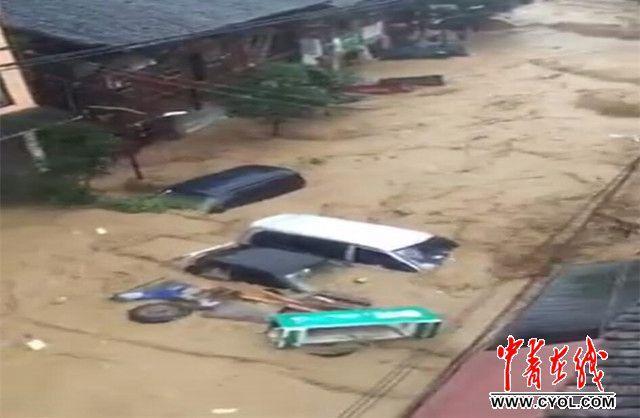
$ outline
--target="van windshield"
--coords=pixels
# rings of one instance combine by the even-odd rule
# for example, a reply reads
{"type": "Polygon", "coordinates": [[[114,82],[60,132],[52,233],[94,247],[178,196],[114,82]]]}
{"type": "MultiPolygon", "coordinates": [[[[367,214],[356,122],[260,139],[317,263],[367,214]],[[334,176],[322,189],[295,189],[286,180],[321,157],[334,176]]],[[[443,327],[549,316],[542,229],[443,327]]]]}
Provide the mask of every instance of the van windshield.
{"type": "Polygon", "coordinates": [[[434,237],[426,241],[394,251],[395,254],[404,259],[423,268],[427,268],[441,265],[448,256],[452,250],[458,246],[457,242],[441,237],[434,237]]]}

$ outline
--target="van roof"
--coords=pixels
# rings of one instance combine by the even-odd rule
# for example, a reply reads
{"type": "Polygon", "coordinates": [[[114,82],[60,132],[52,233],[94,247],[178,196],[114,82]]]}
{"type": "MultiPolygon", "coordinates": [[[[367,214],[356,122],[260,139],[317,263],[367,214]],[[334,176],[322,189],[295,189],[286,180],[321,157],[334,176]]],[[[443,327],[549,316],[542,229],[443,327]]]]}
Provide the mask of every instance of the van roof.
{"type": "Polygon", "coordinates": [[[251,224],[251,228],[257,228],[284,233],[349,243],[362,246],[380,249],[386,251],[392,251],[414,245],[425,241],[433,237],[431,234],[402,228],[322,216],[302,214],[282,214],[261,219],[251,224]]]}

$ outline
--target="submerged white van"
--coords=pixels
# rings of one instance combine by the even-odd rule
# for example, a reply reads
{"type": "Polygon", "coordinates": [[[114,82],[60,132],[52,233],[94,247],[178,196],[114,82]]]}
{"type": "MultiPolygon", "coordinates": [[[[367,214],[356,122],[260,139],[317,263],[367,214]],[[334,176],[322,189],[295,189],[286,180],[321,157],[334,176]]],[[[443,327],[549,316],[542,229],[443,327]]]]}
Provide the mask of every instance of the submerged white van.
{"type": "Polygon", "coordinates": [[[356,263],[381,266],[390,269],[411,272],[429,269],[441,264],[458,245],[454,241],[427,233],[389,226],[307,214],[282,214],[255,221],[239,240],[241,244],[263,247],[276,248],[308,253],[333,259],[356,263]]]}

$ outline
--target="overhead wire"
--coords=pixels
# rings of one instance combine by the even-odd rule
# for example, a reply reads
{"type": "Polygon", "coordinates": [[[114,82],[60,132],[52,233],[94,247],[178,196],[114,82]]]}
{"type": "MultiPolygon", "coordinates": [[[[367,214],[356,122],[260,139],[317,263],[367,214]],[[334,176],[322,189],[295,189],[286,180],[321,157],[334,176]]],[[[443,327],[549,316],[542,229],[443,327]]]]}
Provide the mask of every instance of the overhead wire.
{"type": "MultiPolygon", "coordinates": [[[[278,24],[301,21],[330,16],[336,14],[336,9],[331,8],[315,11],[296,13],[291,16],[269,19],[258,19],[243,23],[232,24],[219,28],[178,35],[157,38],[145,41],[82,49],[82,50],[56,54],[50,54],[30,59],[0,64],[0,71],[6,71],[10,69],[21,68],[80,59],[114,53],[134,50],[176,42],[246,30],[278,24]]],[[[381,0],[372,5],[353,6],[342,10],[346,12],[370,12],[384,10],[386,6],[397,5],[407,0],[381,0]]]]}
{"type": "MultiPolygon", "coordinates": [[[[158,38],[141,42],[85,49],[68,53],[51,54],[40,57],[9,63],[0,64],[0,72],[12,69],[80,59],[114,53],[139,49],[144,47],[161,45],[188,39],[201,38],[236,31],[248,30],[255,28],[290,22],[307,20],[334,15],[337,9],[330,8],[316,11],[297,13],[291,16],[269,19],[260,19],[245,23],[233,24],[220,28],[180,35],[158,38]]],[[[157,83],[187,89],[191,89],[229,97],[235,97],[249,100],[266,102],[270,103],[281,102],[289,105],[294,104],[308,108],[316,108],[322,105],[318,103],[314,104],[304,103],[309,101],[308,97],[293,95],[284,95],[295,100],[292,102],[271,98],[263,98],[252,96],[247,88],[223,84],[215,83],[213,88],[196,81],[190,82],[180,82],[168,80],[147,73],[129,72],[129,76],[142,77],[150,79],[157,83]],[[228,90],[242,92],[246,93],[233,93],[228,90]],[[294,102],[299,100],[303,102],[294,102]]],[[[406,0],[381,0],[372,5],[353,6],[343,9],[346,12],[368,12],[379,11],[393,5],[398,6],[406,0]]],[[[108,70],[112,72],[125,72],[122,70],[108,70]]]]}

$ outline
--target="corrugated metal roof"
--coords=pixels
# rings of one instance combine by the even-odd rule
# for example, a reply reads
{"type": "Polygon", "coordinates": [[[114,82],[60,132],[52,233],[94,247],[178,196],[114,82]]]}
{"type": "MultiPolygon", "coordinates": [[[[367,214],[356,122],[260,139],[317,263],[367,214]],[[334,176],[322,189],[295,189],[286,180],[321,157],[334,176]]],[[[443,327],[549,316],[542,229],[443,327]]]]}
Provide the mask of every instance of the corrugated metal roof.
{"type": "MultiPolygon", "coordinates": [[[[599,339],[594,341],[596,347],[608,351],[608,360],[598,360],[598,368],[604,371],[603,385],[606,391],[616,392],[617,410],[555,410],[551,413],[547,410],[492,410],[488,400],[488,393],[503,391],[504,361],[496,357],[496,344],[504,344],[505,340],[493,342],[486,350],[476,353],[468,360],[431,396],[426,399],[412,414],[412,418],[467,418],[520,417],[539,418],[547,414],[551,417],[640,417],[640,294],[637,289],[628,288],[625,292],[624,286],[615,291],[605,291],[600,295],[605,305],[613,308],[611,316],[593,303],[593,293],[584,294],[584,303],[574,303],[582,299],[579,291],[572,291],[571,309],[562,314],[569,320],[565,323],[573,334],[578,327],[571,323],[572,318],[581,323],[585,311],[595,310],[597,315],[601,315],[602,332],[599,339]],[[575,310],[579,305],[582,311],[575,310]]],[[[639,260],[626,262],[600,263],[568,266],[557,276],[556,281],[570,277],[574,280],[585,277],[606,282],[613,276],[632,282],[639,279],[639,260]]],[[[527,366],[526,356],[521,353],[514,357],[512,368],[512,392],[533,392],[521,374],[527,366]]],[[[565,371],[570,374],[565,386],[554,386],[546,368],[542,377],[542,391],[576,391],[575,376],[571,372],[571,360],[565,371]]],[[[574,335],[572,340],[563,339],[569,347],[569,352],[572,356],[578,347],[584,348],[586,334],[574,335]]],[[[554,346],[560,348],[563,344],[550,344],[548,340],[539,353],[540,358],[548,360],[554,346]]],[[[569,302],[561,286],[555,290],[561,290],[557,303],[569,302]]],[[[588,374],[586,391],[597,392],[588,374]]],[[[554,292],[548,292],[547,297],[553,297],[554,292]]],[[[543,335],[530,335],[534,337],[546,337],[543,335]]],[[[561,315],[559,308],[554,314],[561,315]]],[[[563,322],[555,322],[556,327],[563,322]]]]}
{"type": "Polygon", "coordinates": [[[402,228],[376,224],[360,222],[336,218],[302,214],[282,214],[259,220],[251,224],[251,228],[259,228],[271,231],[348,243],[388,251],[392,251],[414,245],[425,241],[433,237],[431,234],[402,228]]]}
{"type": "Polygon", "coordinates": [[[117,45],[155,40],[161,38],[193,34],[199,32],[221,28],[225,26],[327,3],[325,0],[133,0],[4,0],[2,4],[2,21],[8,26],[36,32],[81,44],[94,45],[117,45]]]}
{"type": "Polygon", "coordinates": [[[549,342],[560,342],[581,339],[588,334],[594,338],[598,336],[603,325],[630,304],[634,304],[640,293],[640,260],[625,262],[611,262],[570,265],[562,269],[534,302],[499,334],[496,341],[504,341],[507,335],[527,339],[533,337],[544,338],[549,342]]]}
{"type": "MultiPolygon", "coordinates": [[[[640,300],[633,306],[628,307],[606,324],[602,340],[601,348],[607,351],[608,359],[598,361],[599,369],[605,373],[603,379],[605,391],[616,393],[616,410],[588,410],[588,416],[597,417],[640,417],[640,300]]],[[[547,416],[552,417],[561,417],[566,418],[584,416],[586,411],[556,410],[547,416]]],[[[598,390],[588,377],[585,391],[594,392],[598,390]]],[[[564,387],[568,391],[575,391],[575,387],[564,387]]]]}

